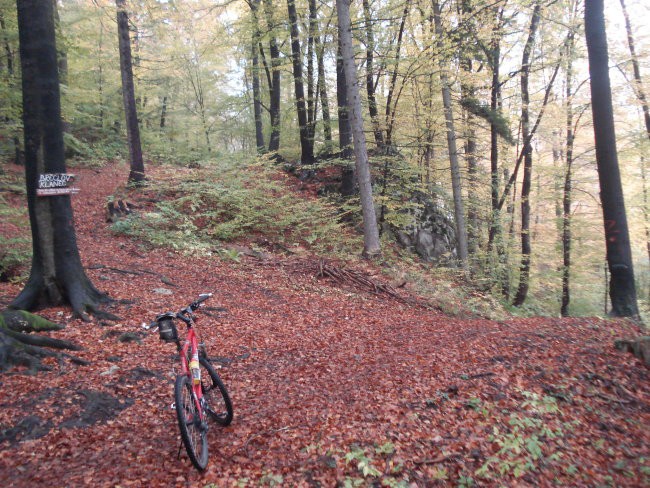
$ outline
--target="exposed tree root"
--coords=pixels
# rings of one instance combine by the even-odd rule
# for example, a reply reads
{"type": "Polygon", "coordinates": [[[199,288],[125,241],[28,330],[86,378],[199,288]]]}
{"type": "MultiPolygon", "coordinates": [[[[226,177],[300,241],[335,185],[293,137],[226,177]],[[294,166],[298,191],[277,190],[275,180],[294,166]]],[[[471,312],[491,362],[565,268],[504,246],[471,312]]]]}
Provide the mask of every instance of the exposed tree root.
{"type": "Polygon", "coordinates": [[[53,338],[30,334],[34,332],[61,330],[64,326],[51,322],[39,316],[20,310],[6,310],[0,313],[0,372],[14,366],[26,366],[30,373],[51,369],[41,363],[41,359],[47,357],[54,357],[60,360],[65,357],[78,364],[88,364],[86,361],[63,352],[56,352],[45,348],[76,350],[81,350],[79,346],[71,342],[53,338]]]}
{"type": "Polygon", "coordinates": [[[74,275],[60,279],[61,283],[51,283],[47,287],[40,273],[35,273],[33,269],[29,280],[25,287],[12,303],[9,308],[21,310],[34,310],[46,306],[54,306],[69,303],[72,307],[74,315],[87,322],[91,321],[89,314],[108,320],[119,320],[119,317],[103,310],[99,307],[114,301],[105,294],[96,289],[87,277],[74,275]]]}

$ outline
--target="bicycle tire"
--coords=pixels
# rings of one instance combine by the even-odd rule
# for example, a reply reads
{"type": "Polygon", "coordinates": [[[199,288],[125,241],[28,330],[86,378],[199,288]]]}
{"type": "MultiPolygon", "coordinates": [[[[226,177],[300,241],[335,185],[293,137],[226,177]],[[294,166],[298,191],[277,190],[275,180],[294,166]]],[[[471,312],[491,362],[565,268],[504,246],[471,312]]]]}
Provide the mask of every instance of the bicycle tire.
{"type": "Polygon", "coordinates": [[[200,356],[201,378],[202,392],[206,402],[206,410],[210,418],[223,426],[227,426],[232,422],[233,416],[233,408],[231,400],[225,385],[208,359],[200,356]]]}
{"type": "Polygon", "coordinates": [[[207,467],[208,461],[208,450],[207,429],[207,425],[202,425],[195,404],[192,391],[192,383],[190,379],[187,375],[177,375],[175,383],[175,405],[180,432],[182,440],[190,460],[197,470],[202,471],[207,467]]]}

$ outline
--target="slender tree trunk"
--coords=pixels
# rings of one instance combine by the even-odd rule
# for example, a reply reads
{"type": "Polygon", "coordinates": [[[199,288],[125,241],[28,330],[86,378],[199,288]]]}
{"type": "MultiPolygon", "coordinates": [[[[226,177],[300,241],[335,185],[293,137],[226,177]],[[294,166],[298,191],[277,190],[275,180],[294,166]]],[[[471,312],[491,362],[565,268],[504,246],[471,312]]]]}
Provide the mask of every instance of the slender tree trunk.
{"type": "MultiPolygon", "coordinates": [[[[501,224],[499,203],[499,133],[495,121],[491,121],[490,126],[490,179],[491,207],[490,226],[488,240],[488,252],[492,249],[493,242],[496,236],[501,233],[501,224]]],[[[501,45],[503,7],[496,9],[490,45],[490,53],[489,62],[492,72],[490,106],[493,113],[501,108],[501,83],[500,79],[501,45]]]]}
{"type": "Polygon", "coordinates": [[[317,11],[316,0],[309,0],[307,52],[307,125],[312,146],[312,154],[315,136],[316,122],[318,107],[318,93],[315,74],[314,63],[315,51],[314,53],[315,39],[317,35],[317,11]]]}
{"type": "Polygon", "coordinates": [[[101,129],[104,129],[104,95],[103,91],[104,89],[103,66],[102,56],[103,52],[103,43],[104,27],[103,22],[100,21],[100,26],[98,44],[98,53],[97,57],[98,67],[98,78],[97,76],[98,94],[99,118],[97,126],[101,129]]]}
{"type": "Polygon", "coordinates": [[[165,128],[167,111],[167,96],[164,96],[162,100],[161,113],[159,125],[160,130],[165,128]]]}
{"type": "Polygon", "coordinates": [[[447,142],[449,155],[453,195],[458,257],[464,269],[468,269],[467,231],[465,221],[458,154],[456,143],[456,135],[454,125],[451,92],[443,54],[444,49],[440,7],[438,1],[434,0],[433,4],[435,29],[439,54],[440,77],[442,88],[442,95],[445,117],[447,133],[447,142]]]}
{"type": "MultiPolygon", "coordinates": [[[[468,254],[474,254],[478,251],[480,235],[479,206],[479,197],[473,190],[479,187],[478,174],[477,149],[477,140],[474,125],[474,116],[471,111],[465,110],[465,135],[464,152],[467,165],[469,191],[467,204],[468,254]]],[[[472,80],[473,67],[472,52],[465,43],[461,48],[461,67],[467,78],[461,82],[461,98],[466,101],[473,101],[476,96],[476,89],[472,80]]],[[[468,24],[465,28],[472,32],[475,27],[472,17],[473,7],[471,0],[463,0],[460,6],[462,14],[462,22],[468,24]]]]}
{"type": "Polygon", "coordinates": [[[633,68],[634,80],[634,84],[633,85],[635,93],[644,113],[644,118],[647,136],[650,138],[650,110],[643,87],[643,81],[641,76],[639,60],[636,52],[634,39],[632,34],[632,30],[630,21],[625,2],[625,0],[620,0],[621,7],[624,15],[629,49],[633,68]]]}
{"type": "Polygon", "coordinates": [[[385,144],[382,130],[380,126],[375,91],[374,52],[375,46],[372,15],[371,14],[369,0],[362,0],[365,24],[366,42],[366,88],[369,113],[371,120],[375,142],[378,149],[382,150],[385,144]]]}
{"type": "Polygon", "coordinates": [[[364,238],[364,255],[370,257],[378,255],[381,251],[374,204],[372,194],[370,167],[368,159],[359,92],[356,76],[356,68],[354,62],[354,53],[352,42],[351,23],[349,9],[350,5],[349,0],[337,0],[336,5],[338,17],[338,28],[344,72],[345,71],[350,122],[353,137],[356,166],[356,172],[360,193],[363,218],[364,238]]]}
{"type": "MultiPolygon", "coordinates": [[[[337,42],[338,43],[337,52],[337,95],[338,117],[340,157],[343,161],[351,159],[353,154],[352,141],[352,135],[349,118],[347,91],[347,84],[340,44],[340,35],[337,42]]],[[[355,192],[355,176],[353,167],[343,166],[341,172],[341,186],[340,191],[343,196],[352,196],[355,192]]]]}
{"type": "Polygon", "coordinates": [[[116,0],[120,61],[120,67],[122,82],[122,91],[126,122],[127,134],[130,158],[130,173],[128,179],[129,183],[133,183],[137,184],[144,181],[145,176],[138,120],[136,107],[132,65],[128,15],[126,9],[125,0],[116,0]]]}
{"type": "Polygon", "coordinates": [[[561,315],[564,317],[569,316],[570,292],[571,241],[571,214],[572,192],[572,172],[574,137],[573,96],[572,88],[573,78],[574,37],[571,33],[567,47],[566,84],[566,108],[567,112],[566,117],[566,157],[562,213],[562,248],[563,252],[562,285],[561,315]]]}
{"type": "Polygon", "coordinates": [[[603,210],[608,264],[611,277],[609,289],[613,316],[638,317],[638,312],[634,272],[624,199],[618,162],[608,62],[607,40],[605,28],[603,0],[585,0],[585,31],[588,51],[591,86],[592,110],[601,201],[603,210]]]}
{"type": "Polygon", "coordinates": [[[273,18],[273,7],[272,0],[264,0],[265,13],[269,35],[269,52],[271,59],[271,81],[269,85],[269,93],[270,99],[269,108],[269,112],[271,124],[271,132],[269,142],[269,152],[275,153],[279,150],[280,144],[280,121],[281,99],[281,65],[282,63],[275,33],[275,24],[273,18]]]}
{"type": "Polygon", "coordinates": [[[259,43],[260,37],[258,13],[260,0],[252,0],[248,3],[251,9],[252,23],[252,38],[251,47],[252,69],[253,101],[254,120],[255,124],[256,142],[256,146],[258,154],[265,153],[265,147],[262,117],[262,101],[260,80],[259,51],[259,43]]]}
{"type": "Polygon", "coordinates": [[[641,163],[642,191],[643,195],[643,212],[644,222],[646,241],[646,248],[648,256],[650,262],[650,222],[648,208],[648,201],[647,178],[645,158],[642,155],[640,161],[641,163]]]}
{"type": "Polygon", "coordinates": [[[535,4],[529,28],[528,37],[522,58],[521,77],[521,87],[522,109],[521,121],[522,131],[524,163],[524,170],[521,194],[521,249],[522,255],[521,259],[519,285],[513,304],[515,306],[521,306],[526,299],[529,287],[531,252],[530,221],[530,193],[532,178],[532,169],[533,159],[530,132],[530,101],[529,88],[530,60],[541,15],[541,4],[538,0],[535,4]]]}
{"type": "Polygon", "coordinates": [[[394,64],[388,91],[386,102],[385,114],[386,136],[386,146],[390,148],[392,145],[392,137],[394,125],[396,108],[397,103],[393,103],[393,98],[397,84],[397,79],[399,71],[399,67],[401,50],[403,35],[406,21],[410,7],[410,0],[407,0],[403,11],[395,49],[396,51],[394,64]]]}
{"type": "Polygon", "coordinates": [[[301,165],[308,165],[314,163],[313,143],[313,138],[311,137],[307,113],[304,89],[302,67],[302,58],[300,46],[295,4],[295,0],[287,0],[288,13],[290,25],[290,29],[292,57],[296,106],[300,133],[301,153],[301,165]]]}
{"type": "Polygon", "coordinates": [[[60,90],[52,2],[39,0],[19,0],[17,4],[22,72],[23,114],[27,200],[31,227],[33,252],[30,276],[25,287],[12,304],[13,308],[28,310],[43,306],[53,306],[70,303],[75,313],[88,321],[87,312],[97,313],[99,304],[107,300],[107,296],[95,289],[85,273],[79,255],[73,221],[73,213],[69,195],[49,196],[37,196],[36,192],[40,175],[48,173],[66,173],[60,105],[60,90]]]}
{"type": "Polygon", "coordinates": [[[321,41],[320,35],[316,35],[316,47],[318,78],[318,88],[321,100],[323,124],[324,138],[327,144],[331,146],[332,138],[332,134],[331,119],[329,107],[329,99],[325,74],[324,53],[324,48],[321,41]]]}

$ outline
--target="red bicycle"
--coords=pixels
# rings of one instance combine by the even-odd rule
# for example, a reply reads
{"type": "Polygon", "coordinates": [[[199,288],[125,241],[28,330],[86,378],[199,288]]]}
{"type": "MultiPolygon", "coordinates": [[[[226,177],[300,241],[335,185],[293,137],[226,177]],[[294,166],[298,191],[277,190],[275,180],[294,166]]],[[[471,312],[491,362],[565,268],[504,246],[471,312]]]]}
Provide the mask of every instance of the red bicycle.
{"type": "Polygon", "coordinates": [[[175,343],[179,354],[180,371],[175,378],[175,402],[173,407],[176,411],[182,440],[192,464],[200,471],[204,470],[208,463],[208,442],[207,438],[208,426],[208,417],[223,426],[229,425],[233,418],[233,409],[231,400],[225,386],[209,360],[204,344],[200,342],[195,329],[196,321],[194,313],[204,301],[211,297],[212,293],[200,294],[198,299],[178,312],[169,312],[159,315],[146,329],[157,327],[162,341],[175,343]],[[183,321],[187,327],[187,336],[183,342],[179,337],[175,320],[183,321]]]}

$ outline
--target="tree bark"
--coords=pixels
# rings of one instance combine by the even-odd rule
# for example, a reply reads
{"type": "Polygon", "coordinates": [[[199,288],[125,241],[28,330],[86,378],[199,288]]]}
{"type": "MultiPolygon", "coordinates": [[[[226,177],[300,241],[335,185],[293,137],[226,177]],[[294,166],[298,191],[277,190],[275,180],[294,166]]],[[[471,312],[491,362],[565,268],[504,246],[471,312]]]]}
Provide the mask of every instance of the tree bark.
{"type": "Polygon", "coordinates": [[[634,79],[633,88],[644,114],[644,118],[647,136],[650,140],[650,110],[643,87],[643,82],[641,74],[639,61],[636,52],[634,39],[632,34],[632,30],[630,21],[625,2],[624,0],[620,0],[620,2],[624,16],[626,28],[628,45],[630,53],[633,69],[634,79]]]}
{"type": "Polygon", "coordinates": [[[136,106],[132,67],[131,46],[129,32],[129,23],[125,0],[116,0],[119,47],[123,102],[124,106],[130,159],[130,171],[128,179],[129,183],[138,184],[144,181],[145,176],[139,128],[136,106]]]}
{"type": "Polygon", "coordinates": [[[265,150],[262,116],[262,104],[260,78],[259,71],[260,71],[259,60],[259,41],[260,37],[258,13],[260,0],[252,0],[248,3],[251,9],[252,23],[252,30],[253,28],[251,47],[252,73],[254,122],[255,123],[256,145],[258,154],[263,154],[265,150]]]}
{"type": "Polygon", "coordinates": [[[382,130],[379,123],[378,111],[375,93],[376,86],[375,82],[374,61],[374,51],[375,47],[372,16],[370,10],[369,0],[363,0],[363,7],[366,36],[366,90],[368,101],[368,106],[375,142],[378,149],[382,150],[385,144],[382,130]]]}
{"type": "Polygon", "coordinates": [[[458,162],[458,154],[456,142],[456,134],[454,126],[453,112],[449,82],[444,59],[442,54],[444,49],[442,39],[443,33],[439,3],[437,0],[433,0],[433,4],[435,28],[439,53],[440,76],[442,88],[441,87],[447,133],[447,142],[450,164],[454,205],[454,211],[456,227],[456,233],[458,257],[463,268],[468,269],[468,263],[467,232],[464,213],[464,209],[461,184],[460,169],[458,162]]]}
{"type": "Polygon", "coordinates": [[[30,310],[43,306],[54,306],[69,303],[76,314],[89,321],[87,312],[99,314],[98,304],[108,301],[106,295],[96,289],[85,274],[79,255],[73,221],[73,214],[69,195],[38,197],[36,192],[40,175],[48,173],[66,173],[60,106],[60,97],[56,47],[53,21],[52,2],[38,0],[18,0],[18,18],[22,77],[27,199],[32,236],[33,253],[30,277],[25,287],[12,304],[13,308],[30,310]]]}
{"type": "Polygon", "coordinates": [[[265,15],[269,34],[269,52],[271,59],[271,79],[269,85],[269,112],[271,124],[271,130],[268,148],[269,152],[275,153],[279,150],[280,144],[280,125],[281,95],[281,63],[280,52],[275,33],[275,23],[273,19],[273,7],[272,0],[264,0],[265,15]]]}
{"type": "Polygon", "coordinates": [[[300,135],[301,153],[301,165],[314,164],[313,141],[313,137],[311,137],[307,113],[302,70],[302,60],[298,29],[297,20],[297,15],[295,5],[295,0],[287,0],[288,16],[289,16],[294,82],[295,98],[300,135]]]}
{"type": "Polygon", "coordinates": [[[566,81],[566,149],[565,154],[566,156],[562,205],[562,250],[563,256],[562,279],[561,314],[564,317],[569,316],[570,292],[571,241],[572,237],[571,232],[572,175],[574,137],[573,96],[572,88],[573,78],[574,34],[571,34],[567,50],[566,81]]]}
{"type": "Polygon", "coordinates": [[[585,31],[589,62],[589,71],[591,83],[592,112],[601,200],[604,219],[607,259],[611,277],[609,288],[613,316],[626,317],[638,317],[638,310],[632,257],[625,206],[618,161],[608,62],[607,40],[605,26],[603,0],[585,0],[585,31]]]}
{"type": "Polygon", "coordinates": [[[359,185],[363,218],[364,240],[364,256],[371,257],[379,255],[381,251],[375,210],[372,193],[370,167],[368,159],[359,92],[356,76],[356,68],[354,62],[354,53],[352,43],[351,23],[349,9],[350,5],[349,0],[337,0],[336,5],[338,17],[338,28],[343,66],[345,72],[350,122],[353,137],[357,180],[359,185]]]}
{"type": "Polygon", "coordinates": [[[325,74],[324,53],[324,48],[321,41],[320,35],[316,35],[316,49],[318,78],[318,88],[321,100],[323,124],[324,138],[328,146],[328,153],[331,149],[332,133],[331,119],[329,105],[329,99],[325,74]]]}
{"type": "MultiPolygon", "coordinates": [[[[349,116],[347,90],[347,83],[341,51],[340,35],[337,42],[337,95],[338,117],[340,157],[343,160],[348,160],[352,158],[353,151],[352,146],[352,133],[350,125],[349,116]]],[[[343,165],[341,172],[341,184],[340,191],[343,196],[352,196],[355,192],[355,181],[354,168],[343,165]]]]}
{"type": "Polygon", "coordinates": [[[396,46],[395,59],[386,101],[385,114],[386,136],[386,146],[390,149],[392,145],[392,139],[397,103],[397,98],[393,104],[393,98],[397,84],[397,79],[399,71],[400,56],[403,36],[406,21],[410,7],[410,0],[407,0],[404,7],[400,24],[396,46]]]}
{"type": "Polygon", "coordinates": [[[521,306],[526,299],[529,287],[531,252],[530,223],[530,193],[532,178],[532,166],[533,162],[530,129],[530,101],[529,88],[530,60],[541,15],[541,1],[535,3],[527,38],[522,57],[521,74],[521,89],[522,107],[521,122],[523,146],[524,170],[521,194],[521,250],[522,254],[520,268],[519,286],[513,302],[513,306],[521,306]]]}

